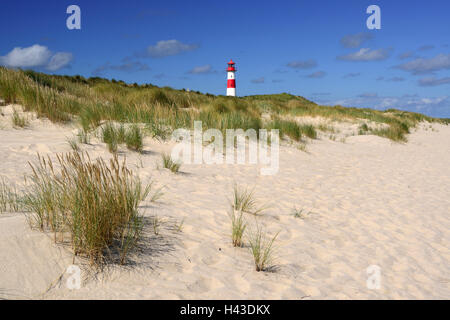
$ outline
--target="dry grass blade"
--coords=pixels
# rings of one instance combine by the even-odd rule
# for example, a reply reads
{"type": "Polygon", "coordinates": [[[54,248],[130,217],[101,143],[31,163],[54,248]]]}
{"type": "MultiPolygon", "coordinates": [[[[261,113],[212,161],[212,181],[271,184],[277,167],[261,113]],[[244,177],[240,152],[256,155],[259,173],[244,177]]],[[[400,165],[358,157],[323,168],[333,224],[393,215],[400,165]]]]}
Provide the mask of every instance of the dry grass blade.
{"type": "Polygon", "coordinates": [[[79,148],[78,141],[75,139],[67,139],[67,142],[73,151],[78,151],[76,152],[80,151],[80,146],[79,148]]]}
{"type": "Polygon", "coordinates": [[[157,188],[153,191],[152,192],[154,181],[151,181],[148,186],[149,186],[149,191],[152,193],[150,197],[150,201],[152,202],[156,202],[161,199],[164,195],[165,193],[163,192],[164,186],[157,188]]]}

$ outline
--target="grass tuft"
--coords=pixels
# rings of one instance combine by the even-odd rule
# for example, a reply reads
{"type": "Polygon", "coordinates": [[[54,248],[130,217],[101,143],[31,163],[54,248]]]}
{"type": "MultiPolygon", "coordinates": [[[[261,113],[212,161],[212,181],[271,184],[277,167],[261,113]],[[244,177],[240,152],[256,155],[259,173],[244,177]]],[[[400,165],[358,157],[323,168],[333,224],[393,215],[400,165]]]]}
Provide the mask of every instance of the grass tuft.
{"type": "Polygon", "coordinates": [[[231,220],[231,233],[232,243],[234,247],[242,247],[243,245],[243,236],[247,226],[242,211],[238,211],[238,212],[232,209],[231,212],[230,216],[231,220]]]}
{"type": "Polygon", "coordinates": [[[22,201],[15,187],[11,187],[9,183],[3,177],[0,181],[0,213],[5,212],[17,212],[21,210],[22,206],[21,201],[22,201]]]}
{"type": "Polygon", "coordinates": [[[166,154],[162,154],[162,159],[163,167],[168,169],[172,172],[175,173],[179,172],[180,166],[181,168],[181,163],[174,161],[170,155],[166,154]]]}
{"type": "Polygon", "coordinates": [[[85,144],[89,144],[90,142],[90,137],[89,132],[85,131],[86,130],[83,129],[79,130],[77,136],[79,144],[80,143],[85,144]]]}
{"type": "Polygon", "coordinates": [[[409,128],[405,126],[399,125],[391,125],[390,127],[386,128],[378,129],[374,129],[370,131],[371,133],[379,136],[384,137],[396,142],[407,142],[407,139],[406,134],[409,133],[409,128]]]}
{"type": "Polygon", "coordinates": [[[125,160],[121,163],[116,155],[107,163],[102,158],[92,161],[87,153],[72,152],[57,156],[57,163],[61,170],[56,171],[52,159],[38,156],[38,162],[34,165],[30,163],[32,174],[29,178],[31,183],[24,197],[24,206],[30,213],[28,217],[31,225],[39,228],[44,231],[50,231],[54,233],[55,242],[63,243],[69,241],[75,255],[81,255],[87,257],[92,263],[97,265],[106,261],[106,253],[117,252],[118,259],[121,264],[125,263],[127,255],[140,238],[142,226],[142,217],[138,210],[138,204],[147,197],[150,187],[144,187],[126,166],[125,160]]]}
{"type": "Polygon", "coordinates": [[[183,218],[179,223],[175,223],[175,225],[174,226],[176,231],[178,232],[182,232],[184,227],[185,218],[183,218]]]}
{"type": "Polygon", "coordinates": [[[29,125],[29,123],[28,119],[20,115],[16,109],[14,109],[12,119],[13,126],[16,127],[24,128],[29,125]]]}
{"type": "Polygon", "coordinates": [[[299,125],[300,131],[301,133],[311,139],[316,139],[317,137],[317,132],[313,125],[307,124],[301,124],[303,125],[299,125]]]}
{"type": "Polygon", "coordinates": [[[365,123],[364,123],[360,125],[359,128],[359,135],[363,135],[368,133],[367,132],[369,131],[369,128],[367,124],[365,123]]]}
{"type": "Polygon", "coordinates": [[[135,124],[126,130],[123,124],[117,126],[110,122],[108,122],[102,127],[101,134],[102,141],[107,144],[108,150],[112,153],[116,153],[118,149],[119,145],[125,143],[128,149],[139,152],[142,152],[143,148],[143,136],[139,127],[135,124]]]}
{"type": "Polygon", "coordinates": [[[75,139],[67,139],[67,142],[73,151],[79,152],[80,150],[80,146],[79,148],[78,141],[75,139]]]}
{"type": "Polygon", "coordinates": [[[101,137],[103,142],[107,144],[109,152],[114,153],[116,153],[118,149],[118,145],[123,142],[124,137],[120,135],[121,130],[116,129],[114,125],[112,123],[108,122],[102,127],[101,132],[101,137]]]}
{"type": "Polygon", "coordinates": [[[234,183],[233,189],[233,198],[231,206],[234,211],[249,213],[255,215],[261,214],[261,213],[268,208],[265,206],[258,206],[256,201],[254,198],[254,189],[250,189],[246,187],[241,187],[234,183]]]}
{"type": "Polygon", "coordinates": [[[248,239],[250,247],[250,249],[254,259],[255,267],[256,271],[266,271],[273,265],[274,261],[274,243],[278,235],[278,233],[270,239],[258,224],[255,231],[249,235],[248,239]]]}
{"type": "Polygon", "coordinates": [[[142,152],[143,148],[143,137],[140,129],[137,125],[133,125],[126,131],[124,140],[128,149],[133,150],[138,152],[142,152]]]}
{"type": "Polygon", "coordinates": [[[308,216],[314,213],[311,211],[306,211],[302,208],[300,209],[295,206],[294,206],[292,210],[292,214],[294,218],[297,218],[304,219],[308,216]]]}

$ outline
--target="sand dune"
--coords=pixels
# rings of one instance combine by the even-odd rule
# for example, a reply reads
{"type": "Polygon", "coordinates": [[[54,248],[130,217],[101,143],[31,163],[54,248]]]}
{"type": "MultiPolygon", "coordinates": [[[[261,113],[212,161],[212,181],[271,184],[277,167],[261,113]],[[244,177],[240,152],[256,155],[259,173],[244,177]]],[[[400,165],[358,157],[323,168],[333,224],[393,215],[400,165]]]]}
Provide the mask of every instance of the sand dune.
{"type": "MultiPolygon", "coordinates": [[[[93,299],[339,299],[450,299],[450,126],[423,124],[409,136],[409,143],[400,144],[375,136],[351,136],[343,143],[322,138],[309,144],[307,153],[290,146],[280,146],[280,172],[273,176],[261,176],[256,165],[186,165],[181,168],[182,173],[176,175],[167,170],[157,168],[161,152],[170,150],[170,145],[146,138],[144,149],[150,151],[141,155],[124,150],[129,166],[145,182],[152,178],[160,186],[165,186],[163,198],[158,203],[144,202],[142,209],[148,217],[156,215],[163,220],[159,235],[155,235],[149,227],[145,235],[145,245],[129,267],[112,266],[96,274],[85,272],[81,290],[70,290],[65,286],[67,265],[72,264],[72,255],[65,248],[53,244],[51,237],[30,229],[22,213],[0,213],[0,298],[93,299]],[[270,208],[258,220],[272,235],[279,231],[276,269],[272,272],[255,272],[249,248],[233,248],[230,243],[230,222],[227,212],[234,182],[255,187],[255,194],[260,203],[270,204],[270,208]],[[367,268],[374,264],[381,268],[381,289],[375,290],[367,288],[367,268]],[[293,217],[292,210],[295,205],[309,213],[303,219],[293,217]],[[176,231],[174,225],[184,219],[183,232],[176,231]]],[[[0,119],[0,174],[20,187],[23,183],[23,175],[29,172],[28,161],[34,161],[36,152],[52,155],[71,150],[66,139],[74,136],[75,127],[59,126],[33,119],[28,129],[14,129],[9,125],[8,114],[0,119]]],[[[93,141],[92,145],[81,147],[93,156],[110,157],[103,143],[93,141]]],[[[250,226],[255,219],[249,216],[250,226]]]]}

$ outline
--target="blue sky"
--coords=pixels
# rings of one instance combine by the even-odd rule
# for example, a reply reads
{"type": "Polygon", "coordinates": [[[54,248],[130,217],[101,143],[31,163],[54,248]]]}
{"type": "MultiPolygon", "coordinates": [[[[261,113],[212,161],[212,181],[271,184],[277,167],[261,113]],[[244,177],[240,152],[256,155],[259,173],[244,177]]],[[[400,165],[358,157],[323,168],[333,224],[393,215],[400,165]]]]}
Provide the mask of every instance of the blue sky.
{"type": "Polygon", "coordinates": [[[226,63],[231,57],[237,64],[237,94],[245,95],[287,92],[303,96],[321,104],[367,107],[382,109],[391,107],[421,112],[434,116],[450,117],[450,2],[446,0],[374,1],[355,0],[337,1],[218,1],[214,0],[200,1],[98,1],[12,1],[6,0],[1,3],[0,18],[0,66],[30,68],[48,73],[104,77],[119,79],[132,83],[148,83],[224,95],[226,88],[226,63]],[[81,9],[81,30],[69,30],[66,26],[67,6],[77,4],[81,9]],[[381,30],[369,30],[366,25],[368,5],[377,4],[381,9],[381,30]]]}

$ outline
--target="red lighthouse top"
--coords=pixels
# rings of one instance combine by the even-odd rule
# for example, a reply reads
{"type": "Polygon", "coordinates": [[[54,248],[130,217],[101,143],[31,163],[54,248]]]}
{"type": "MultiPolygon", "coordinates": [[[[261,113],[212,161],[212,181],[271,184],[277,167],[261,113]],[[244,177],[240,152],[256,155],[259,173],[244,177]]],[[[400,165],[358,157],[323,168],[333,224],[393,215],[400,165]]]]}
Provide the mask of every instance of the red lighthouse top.
{"type": "Polygon", "coordinates": [[[236,68],[234,67],[235,63],[235,61],[234,63],[231,59],[228,63],[228,66],[227,71],[236,71],[236,68]]]}

